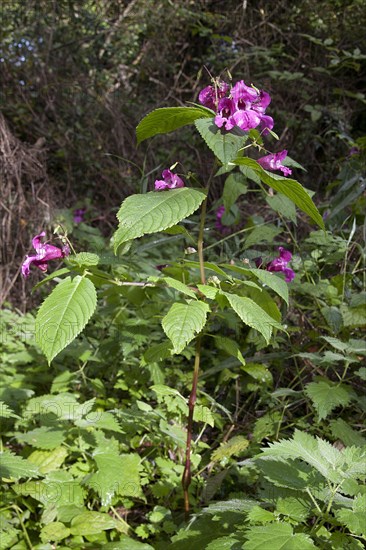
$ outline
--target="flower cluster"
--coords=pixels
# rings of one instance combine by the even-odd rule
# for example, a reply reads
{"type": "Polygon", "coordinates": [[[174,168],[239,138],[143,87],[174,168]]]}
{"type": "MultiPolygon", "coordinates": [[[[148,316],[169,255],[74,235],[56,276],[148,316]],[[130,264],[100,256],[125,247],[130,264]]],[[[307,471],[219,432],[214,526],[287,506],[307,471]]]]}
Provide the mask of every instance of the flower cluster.
{"type": "Polygon", "coordinates": [[[271,101],[270,95],[266,92],[247,85],[243,80],[236,83],[230,90],[229,86],[225,82],[219,81],[216,87],[212,86],[208,86],[201,91],[199,95],[199,101],[205,106],[212,109],[216,112],[215,123],[218,127],[230,131],[235,125],[245,131],[261,126],[264,135],[273,128],[274,124],[273,118],[265,114],[266,109],[271,101]]]}
{"type": "MultiPolygon", "coordinates": [[[[285,281],[290,282],[294,279],[295,275],[294,271],[291,268],[287,267],[288,263],[292,260],[292,256],[291,252],[287,250],[282,247],[279,247],[279,256],[266,265],[265,268],[267,271],[274,272],[283,272],[285,276],[285,281]]],[[[257,267],[261,267],[262,263],[261,259],[259,257],[256,262],[257,267]]]]}
{"type": "Polygon", "coordinates": [[[184,187],[184,183],[182,179],[176,174],[167,169],[162,172],[162,180],[155,180],[155,190],[164,190],[171,189],[180,188],[184,187]]]}
{"type": "Polygon", "coordinates": [[[30,266],[32,263],[40,269],[41,271],[46,272],[47,270],[47,262],[51,260],[63,258],[71,253],[68,245],[63,246],[62,249],[49,244],[43,243],[40,239],[45,236],[45,232],[42,232],[34,237],[32,240],[32,245],[36,252],[36,255],[30,256],[26,256],[21,269],[23,277],[28,277],[30,270],[30,266]]]}
{"type": "MultiPolygon", "coordinates": [[[[274,127],[273,117],[265,114],[267,108],[271,101],[270,95],[263,90],[259,90],[253,86],[249,86],[242,80],[238,82],[230,89],[229,85],[219,79],[215,86],[210,85],[204,88],[199,94],[199,100],[201,104],[215,111],[216,115],[214,121],[216,126],[230,132],[236,126],[245,131],[260,127],[264,136],[274,127]]],[[[289,175],[293,172],[281,163],[287,155],[287,151],[284,150],[278,153],[268,155],[258,160],[262,167],[268,170],[281,170],[285,176],[289,175]]]]}

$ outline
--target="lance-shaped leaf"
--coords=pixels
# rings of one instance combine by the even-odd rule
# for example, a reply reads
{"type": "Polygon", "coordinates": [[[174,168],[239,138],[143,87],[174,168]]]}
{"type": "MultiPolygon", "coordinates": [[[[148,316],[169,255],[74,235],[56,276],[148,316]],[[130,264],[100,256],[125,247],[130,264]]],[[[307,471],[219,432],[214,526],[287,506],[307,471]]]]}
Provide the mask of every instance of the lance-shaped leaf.
{"type": "Polygon", "coordinates": [[[79,333],[83,330],[96,308],[97,298],[95,287],[89,279],[77,276],[73,279],[68,277],[56,286],[52,293],[48,296],[39,309],[36,319],[36,340],[50,363],[54,357],[76,338],[79,333]]]}
{"type": "Polygon", "coordinates": [[[318,210],[309,195],[299,182],[295,180],[271,173],[263,169],[255,160],[245,157],[239,157],[232,162],[237,165],[249,167],[255,173],[259,176],[262,181],[280,193],[281,193],[290,199],[300,210],[309,215],[312,220],[320,227],[324,230],[324,222],[318,210]]]}
{"type": "Polygon", "coordinates": [[[162,322],[163,329],[166,334],[173,344],[174,349],[174,353],[180,353],[193,338],[198,333],[202,330],[206,322],[207,314],[210,310],[209,306],[205,303],[201,301],[191,301],[187,303],[175,303],[163,319],[162,322]]]}
{"type": "Polygon", "coordinates": [[[244,323],[260,332],[268,343],[271,337],[273,327],[280,329],[284,329],[279,323],[269,315],[258,305],[254,301],[249,298],[227,293],[228,292],[221,292],[227,299],[234,310],[244,323]]]}
{"type": "Polygon", "coordinates": [[[213,119],[202,119],[196,120],[195,125],[201,136],[215,155],[224,165],[227,164],[236,157],[241,147],[243,147],[248,137],[248,135],[239,128],[235,128],[230,132],[223,131],[216,126],[213,119]]]}
{"type": "Polygon", "coordinates": [[[117,215],[120,224],[114,235],[114,247],[116,251],[121,244],[127,241],[140,237],[145,234],[153,233],[164,230],[175,225],[179,222],[193,213],[200,205],[206,197],[206,193],[202,190],[187,188],[182,188],[158,192],[151,192],[144,194],[131,195],[124,200],[117,215]]]}
{"type": "Polygon", "coordinates": [[[204,107],[200,107],[182,107],[162,108],[152,111],[141,120],[136,129],[137,141],[138,144],[147,139],[156,135],[168,133],[186,125],[192,124],[196,119],[209,117],[212,118],[214,112],[204,107]]]}

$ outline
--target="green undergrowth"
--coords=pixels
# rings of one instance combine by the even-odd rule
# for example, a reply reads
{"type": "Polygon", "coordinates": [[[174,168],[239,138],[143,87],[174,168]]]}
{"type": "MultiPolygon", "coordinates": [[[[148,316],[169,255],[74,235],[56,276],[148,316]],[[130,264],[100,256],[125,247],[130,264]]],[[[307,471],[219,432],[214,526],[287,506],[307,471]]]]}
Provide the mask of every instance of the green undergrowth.
{"type": "MultiPolygon", "coordinates": [[[[364,249],[359,244],[358,223],[345,223],[343,230],[314,230],[301,240],[295,225],[285,227],[280,217],[275,221],[254,214],[245,226],[225,237],[217,235],[206,247],[224,269],[239,270],[289,230],[296,244],[292,264],[296,274],[288,307],[281,300],[285,331],[274,331],[269,348],[257,329],[239,325],[231,310],[221,310],[211,317],[202,340],[202,358],[194,425],[192,461],[195,470],[189,492],[193,509],[188,523],[184,518],[181,481],[184,465],[187,407],[194,350],[191,344],[175,356],[161,326],[166,294],[187,291],[190,273],[197,268],[188,253],[182,261],[169,264],[169,256],[176,257],[185,235],[162,234],[137,243],[131,253],[137,271],[149,278],[162,269],[172,288],[122,287],[118,294],[105,288],[99,297],[101,305],[83,333],[48,365],[36,342],[34,314],[21,315],[10,308],[3,310],[1,324],[1,474],[2,480],[1,549],[102,548],[110,549],[187,548],[247,550],[260,548],[323,549],[363,548],[365,539],[365,407],[366,351],[362,332],[365,326],[364,249]]],[[[126,268],[106,251],[101,261],[109,264],[111,272],[121,273],[126,268]]],[[[80,240],[87,226],[75,230],[80,240]]],[[[211,276],[211,283],[220,275],[217,269],[211,276]]]]}

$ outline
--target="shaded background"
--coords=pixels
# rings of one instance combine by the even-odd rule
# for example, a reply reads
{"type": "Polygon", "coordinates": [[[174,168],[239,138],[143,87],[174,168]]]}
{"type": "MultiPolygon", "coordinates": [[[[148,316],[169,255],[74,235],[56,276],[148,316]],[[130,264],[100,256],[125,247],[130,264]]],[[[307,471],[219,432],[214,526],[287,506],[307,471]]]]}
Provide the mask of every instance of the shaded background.
{"type": "MultiPolygon", "coordinates": [[[[24,282],[18,273],[24,254],[29,253],[32,236],[43,229],[51,229],[57,209],[87,207],[91,213],[90,222],[107,236],[115,227],[115,210],[126,195],[151,187],[155,174],[180,159],[185,171],[194,170],[204,177],[210,157],[190,128],[168,136],[157,137],[136,149],[135,127],[143,115],[157,107],[180,105],[196,100],[200,89],[209,84],[209,72],[214,76],[231,73],[234,81],[242,79],[268,91],[273,99],[268,111],[275,120],[275,130],[280,138],[275,150],[285,149],[307,169],[300,181],[324,199],[336,186],[337,176],[350,149],[366,134],[365,95],[365,5],[363,0],[239,1],[61,0],[29,0],[25,3],[12,0],[1,4],[1,28],[0,67],[1,74],[0,121],[2,300],[6,299],[22,309],[34,280],[24,282]]],[[[219,179],[213,194],[220,195],[219,179]]]]}

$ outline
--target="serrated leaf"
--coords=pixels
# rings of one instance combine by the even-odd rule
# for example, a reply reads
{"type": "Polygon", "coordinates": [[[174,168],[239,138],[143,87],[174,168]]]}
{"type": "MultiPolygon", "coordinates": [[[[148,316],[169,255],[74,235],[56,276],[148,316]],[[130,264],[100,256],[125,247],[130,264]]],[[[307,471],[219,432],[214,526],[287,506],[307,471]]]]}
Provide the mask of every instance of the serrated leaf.
{"type": "Polygon", "coordinates": [[[322,380],[320,381],[308,383],[305,387],[304,393],[310,398],[314,406],[317,411],[319,420],[326,418],[329,414],[332,411],[339,406],[346,406],[356,397],[352,388],[343,384],[336,384],[328,380],[322,380]]]}
{"type": "Polygon", "coordinates": [[[223,131],[214,124],[214,119],[202,118],[195,121],[195,125],[201,136],[215,155],[223,164],[227,164],[234,159],[247,140],[248,136],[238,128],[229,132],[223,131]]]}
{"type": "Polygon", "coordinates": [[[337,519],[347,527],[351,533],[357,536],[366,536],[366,517],[365,513],[366,509],[366,494],[362,494],[355,497],[352,508],[351,510],[344,508],[339,509],[335,513],[337,519]]]}
{"type": "Polygon", "coordinates": [[[310,216],[310,217],[317,225],[323,229],[325,229],[323,220],[318,210],[309,195],[305,190],[300,183],[295,180],[280,176],[266,171],[254,160],[246,157],[240,157],[234,160],[233,164],[246,166],[250,168],[259,176],[262,181],[280,193],[281,193],[287,197],[301,210],[310,216]]]}
{"type": "Polygon", "coordinates": [[[215,515],[219,513],[232,512],[247,512],[251,510],[255,506],[259,503],[256,500],[247,498],[249,499],[232,499],[221,501],[215,502],[211,504],[207,507],[203,509],[204,513],[215,515]]]}
{"type": "Polygon", "coordinates": [[[186,285],[180,281],[171,277],[164,277],[159,280],[163,280],[169,287],[174,288],[174,289],[195,299],[197,299],[196,294],[195,292],[186,285]]]}
{"type": "Polygon", "coordinates": [[[101,498],[102,505],[107,506],[111,504],[112,499],[115,494],[122,496],[141,497],[140,464],[140,456],[134,453],[128,454],[119,454],[115,447],[103,448],[97,447],[92,455],[95,461],[98,469],[96,473],[92,474],[87,481],[86,484],[96,492],[101,498]]]}
{"type": "Polygon", "coordinates": [[[223,459],[228,458],[234,455],[237,455],[247,448],[249,444],[248,440],[242,436],[235,436],[228,441],[220,444],[219,448],[213,451],[211,458],[212,461],[218,461],[223,459]]]}
{"type": "Polygon", "coordinates": [[[137,142],[139,145],[142,141],[159,134],[166,134],[186,125],[192,124],[196,119],[203,118],[212,118],[213,112],[203,107],[172,107],[170,108],[160,108],[151,112],[142,119],[136,128],[137,142]]]}
{"type": "Polygon", "coordinates": [[[289,300],[288,284],[284,280],[284,279],[276,275],[275,273],[266,271],[267,270],[252,268],[245,268],[240,266],[228,264],[220,264],[225,268],[235,272],[240,273],[247,276],[251,274],[253,275],[260,281],[276,292],[286,303],[288,306],[289,300]]]}
{"type": "Polygon", "coordinates": [[[214,427],[214,418],[211,411],[208,407],[200,405],[196,405],[194,409],[194,415],[193,420],[196,422],[202,422],[208,424],[212,427],[214,427]]]}
{"type": "Polygon", "coordinates": [[[87,267],[91,266],[95,266],[99,264],[100,260],[100,256],[98,254],[87,252],[81,252],[74,255],[68,257],[67,261],[72,265],[76,265],[81,267],[83,266],[87,267]]]}
{"type": "Polygon", "coordinates": [[[100,534],[101,531],[105,530],[114,529],[120,526],[116,520],[112,517],[109,514],[91,511],[87,511],[74,517],[71,522],[70,530],[72,535],[77,536],[87,536],[100,534]]]}
{"type": "Polygon", "coordinates": [[[20,418],[17,414],[16,415],[5,402],[1,401],[0,402],[0,418],[20,418]]]}
{"type": "Polygon", "coordinates": [[[260,332],[268,344],[272,334],[272,327],[282,329],[282,326],[277,322],[252,300],[250,298],[238,296],[234,294],[230,294],[225,292],[221,292],[228,300],[231,306],[244,323],[260,332]]]}
{"type": "Polygon", "coordinates": [[[206,193],[202,190],[189,188],[185,188],[174,189],[158,192],[150,192],[143,195],[131,195],[124,200],[118,212],[117,216],[120,223],[118,228],[114,235],[114,247],[115,252],[121,244],[127,241],[149,234],[164,230],[175,225],[196,211],[206,197],[206,193]]]}
{"type": "Polygon", "coordinates": [[[213,300],[216,298],[216,295],[218,291],[218,288],[214,287],[209,285],[197,284],[197,287],[200,292],[206,297],[213,300]]]}
{"type": "Polygon", "coordinates": [[[262,526],[251,527],[245,534],[248,539],[243,546],[243,550],[262,550],[267,548],[273,550],[315,550],[316,547],[310,537],[302,533],[294,534],[292,526],[286,523],[280,523],[276,522],[262,526]]]}
{"type": "Polygon", "coordinates": [[[163,329],[166,334],[173,344],[174,353],[181,353],[186,346],[194,337],[198,333],[202,330],[206,323],[207,314],[210,310],[209,306],[203,302],[198,300],[187,303],[175,303],[170,309],[163,319],[162,322],[163,329]]]}
{"type": "Polygon", "coordinates": [[[350,447],[346,448],[341,452],[327,441],[319,438],[315,438],[307,433],[295,430],[293,438],[289,440],[281,440],[277,442],[269,444],[269,448],[264,449],[259,458],[268,457],[281,461],[285,461],[288,459],[298,459],[308,463],[321,473],[323,477],[334,483],[341,483],[346,479],[362,475],[361,470],[364,472],[364,466],[365,454],[360,447],[350,447]]]}
{"type": "Polygon", "coordinates": [[[247,520],[248,520],[250,524],[264,524],[273,522],[275,519],[273,512],[268,511],[257,505],[252,508],[247,515],[247,520]]]}
{"type": "Polygon", "coordinates": [[[86,325],[94,312],[97,302],[97,297],[95,288],[92,282],[88,279],[77,275],[74,279],[68,277],[56,286],[52,292],[45,300],[42,304],[37,314],[36,321],[36,341],[40,346],[50,363],[54,357],[76,338],[86,325]]]}
{"type": "Polygon", "coordinates": [[[352,427],[343,420],[343,419],[339,418],[331,421],[330,424],[332,434],[335,438],[339,439],[347,446],[356,446],[363,447],[366,443],[366,438],[364,437],[358,432],[351,428],[352,427]]]}
{"type": "Polygon", "coordinates": [[[32,478],[40,476],[40,472],[38,466],[19,456],[13,454],[8,451],[3,451],[5,452],[0,452],[0,478],[13,478],[17,479],[25,477],[32,478]]]}
{"type": "Polygon", "coordinates": [[[34,447],[41,449],[47,450],[54,449],[58,447],[62,444],[66,437],[66,433],[63,429],[55,427],[42,426],[33,430],[23,434],[16,434],[16,437],[19,442],[28,444],[34,447]]]}

